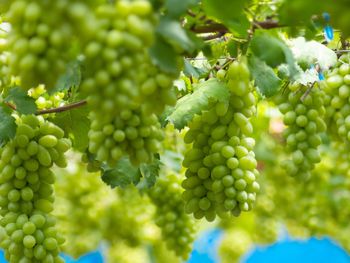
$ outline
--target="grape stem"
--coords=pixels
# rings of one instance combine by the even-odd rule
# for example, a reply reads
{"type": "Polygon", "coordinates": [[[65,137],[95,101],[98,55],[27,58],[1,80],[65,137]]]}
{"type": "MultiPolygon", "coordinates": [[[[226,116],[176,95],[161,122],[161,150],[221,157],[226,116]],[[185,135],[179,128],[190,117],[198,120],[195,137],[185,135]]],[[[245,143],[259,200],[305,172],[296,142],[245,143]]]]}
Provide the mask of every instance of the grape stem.
{"type": "MultiPolygon", "coordinates": [[[[224,34],[229,32],[229,30],[225,25],[217,23],[211,23],[206,25],[194,27],[189,30],[193,31],[195,33],[201,33],[199,34],[206,33],[215,33],[213,32],[224,34]]],[[[253,29],[260,29],[258,28],[266,29],[270,29],[274,28],[283,27],[283,25],[280,25],[277,21],[269,19],[269,20],[262,21],[258,22],[258,21],[253,22],[253,29]]]]}
{"type": "MultiPolygon", "coordinates": [[[[86,100],[82,100],[77,102],[55,108],[40,110],[35,113],[35,115],[40,115],[52,113],[57,113],[67,111],[83,106],[87,104],[87,102],[86,100]]],[[[5,104],[9,107],[14,110],[17,110],[16,106],[8,102],[5,102],[5,104]]]]}

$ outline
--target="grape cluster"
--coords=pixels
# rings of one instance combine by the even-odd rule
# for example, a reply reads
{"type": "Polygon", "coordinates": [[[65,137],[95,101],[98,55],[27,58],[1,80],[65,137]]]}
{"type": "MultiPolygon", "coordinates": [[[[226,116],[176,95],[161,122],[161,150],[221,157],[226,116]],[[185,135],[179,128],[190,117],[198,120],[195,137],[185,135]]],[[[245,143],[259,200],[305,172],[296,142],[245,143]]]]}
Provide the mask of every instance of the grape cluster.
{"type": "Polygon", "coordinates": [[[146,195],[141,195],[139,191],[135,186],[131,185],[124,189],[118,189],[114,193],[115,199],[108,208],[106,215],[107,220],[106,227],[103,232],[105,240],[112,244],[117,242],[122,239],[124,243],[133,246],[138,246],[150,238],[148,232],[151,228],[150,223],[152,223],[152,217],[154,212],[154,208],[149,199],[146,195]]]}
{"type": "Polygon", "coordinates": [[[219,248],[220,262],[226,263],[235,262],[239,262],[240,257],[246,253],[253,246],[253,242],[248,232],[240,229],[235,229],[226,231],[221,241],[219,248]]]}
{"type": "Polygon", "coordinates": [[[63,262],[59,257],[59,246],[65,241],[57,232],[55,218],[50,214],[53,209],[54,198],[52,185],[56,179],[50,168],[55,164],[60,167],[64,167],[66,162],[63,154],[72,146],[68,139],[63,138],[64,134],[63,130],[53,124],[33,115],[19,117],[15,138],[0,149],[0,212],[2,217],[0,221],[1,227],[1,241],[0,245],[5,251],[5,257],[10,262],[63,262]]]}
{"type": "Polygon", "coordinates": [[[160,142],[163,138],[163,133],[155,113],[161,113],[165,106],[176,103],[176,96],[172,87],[173,80],[176,76],[163,73],[151,63],[151,59],[148,50],[154,40],[154,30],[157,19],[156,14],[152,12],[152,6],[150,1],[136,1],[117,1],[115,6],[103,5],[97,9],[96,14],[99,19],[99,29],[97,35],[86,45],[84,52],[86,69],[81,88],[82,92],[88,96],[88,103],[91,107],[92,111],[90,115],[91,125],[89,151],[96,155],[98,161],[106,161],[112,165],[116,163],[122,155],[128,154],[133,163],[151,162],[155,153],[159,152],[160,142]]]}
{"type": "Polygon", "coordinates": [[[186,144],[192,143],[191,149],[185,154],[183,166],[187,168],[186,178],[182,184],[185,190],[183,197],[186,202],[186,211],[193,214],[196,219],[204,217],[210,221],[214,220],[217,214],[222,217],[226,217],[230,212],[237,217],[241,211],[250,211],[255,201],[259,186],[256,180],[258,173],[256,169],[257,164],[253,150],[256,141],[251,137],[253,130],[250,118],[255,113],[255,97],[249,83],[249,70],[245,64],[236,61],[231,64],[227,72],[227,86],[231,92],[229,105],[219,101],[209,109],[194,117],[189,125],[189,129],[184,138],[186,144]]]}
{"type": "Polygon", "coordinates": [[[276,100],[279,109],[283,116],[283,123],[288,127],[284,130],[283,135],[286,141],[287,149],[291,156],[291,160],[285,160],[282,164],[289,175],[304,179],[308,178],[316,163],[320,162],[320,155],[318,151],[318,147],[322,142],[320,134],[326,131],[326,125],[323,119],[325,114],[324,99],[324,93],[322,89],[315,84],[313,87],[309,87],[298,84],[291,84],[285,92],[277,96],[276,100]]]}
{"type": "MultiPolygon", "coordinates": [[[[86,173],[86,165],[78,164],[78,156],[74,154],[70,155],[70,162],[68,166],[57,179],[55,183],[55,187],[57,198],[55,202],[55,209],[53,213],[58,219],[57,224],[61,232],[66,238],[66,242],[62,247],[62,251],[76,258],[77,258],[90,251],[97,249],[102,242],[108,243],[108,253],[113,255],[112,249],[125,248],[131,250],[138,247],[142,248],[144,244],[148,242],[155,237],[149,234],[155,232],[157,228],[153,221],[154,206],[146,195],[141,195],[136,187],[132,186],[121,189],[112,189],[102,181],[99,173],[86,173]]],[[[117,258],[115,254],[113,257],[117,258]]]]}
{"type": "Polygon", "coordinates": [[[191,246],[194,239],[194,231],[195,231],[193,219],[184,212],[184,202],[181,197],[182,190],[179,178],[179,176],[172,174],[167,174],[167,175],[158,179],[156,184],[150,192],[150,196],[157,208],[155,217],[156,224],[162,229],[162,235],[166,242],[168,248],[176,253],[180,258],[187,259],[191,250],[191,246]]]}
{"type": "MultiPolygon", "coordinates": [[[[76,55],[72,48],[76,31],[80,28],[86,29],[80,31],[88,33],[93,31],[93,27],[89,25],[93,22],[89,15],[89,9],[83,2],[79,1],[54,1],[36,0],[36,1],[14,0],[10,5],[5,17],[11,24],[11,30],[9,34],[6,49],[10,54],[9,61],[10,74],[14,76],[19,76],[21,80],[21,86],[26,89],[32,88],[40,84],[45,84],[48,89],[54,86],[58,78],[65,70],[67,62],[74,59],[76,55]]],[[[87,37],[82,34],[79,34],[79,41],[87,37]]]]}
{"type": "Polygon", "coordinates": [[[7,41],[7,36],[8,34],[2,23],[0,21],[0,92],[11,83],[11,76],[9,68],[9,53],[4,51],[6,49],[7,41]]]}
{"type": "Polygon", "coordinates": [[[57,224],[62,234],[66,237],[66,241],[62,248],[63,251],[76,258],[90,251],[97,249],[103,238],[103,231],[107,225],[107,219],[106,215],[108,208],[114,201],[114,194],[113,190],[105,185],[98,173],[86,173],[85,166],[77,164],[78,160],[74,155],[70,158],[75,162],[69,163],[68,168],[56,179],[55,187],[57,198],[56,198],[54,214],[58,220],[57,224]]]}
{"type": "Polygon", "coordinates": [[[326,112],[326,116],[329,123],[330,131],[332,135],[339,138],[344,141],[350,141],[350,103],[349,105],[350,97],[350,75],[349,54],[340,57],[337,66],[331,71],[327,74],[325,90],[326,94],[325,100],[326,112]]]}

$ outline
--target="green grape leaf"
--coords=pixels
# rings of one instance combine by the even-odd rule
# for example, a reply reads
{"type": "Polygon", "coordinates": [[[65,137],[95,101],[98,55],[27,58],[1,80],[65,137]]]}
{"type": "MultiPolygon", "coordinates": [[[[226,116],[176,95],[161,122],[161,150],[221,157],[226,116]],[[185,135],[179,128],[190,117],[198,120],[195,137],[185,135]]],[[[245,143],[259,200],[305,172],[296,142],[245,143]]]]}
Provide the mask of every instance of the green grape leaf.
{"type": "Polygon", "coordinates": [[[188,77],[193,77],[197,79],[202,78],[208,75],[209,74],[209,70],[205,70],[205,69],[194,66],[186,59],[184,59],[184,66],[183,73],[188,77]]]}
{"type": "Polygon", "coordinates": [[[255,83],[259,90],[264,96],[269,97],[270,97],[277,93],[281,84],[281,81],[271,67],[266,64],[265,62],[258,58],[254,56],[250,56],[248,61],[248,65],[255,83]]]}
{"type": "Polygon", "coordinates": [[[169,43],[175,46],[175,47],[179,47],[188,52],[191,53],[196,49],[196,45],[193,40],[188,34],[186,30],[181,26],[180,22],[174,19],[170,19],[167,17],[163,17],[160,21],[160,22],[156,30],[157,33],[165,39],[169,43]]]}
{"type": "Polygon", "coordinates": [[[304,37],[300,37],[295,39],[291,40],[289,44],[294,55],[296,61],[304,66],[305,64],[308,69],[312,65],[317,63],[322,70],[326,70],[333,66],[337,63],[337,56],[335,52],[329,48],[322,44],[315,41],[306,41],[304,37]]]}
{"type": "Polygon", "coordinates": [[[124,188],[131,184],[137,185],[140,181],[141,176],[142,176],[139,168],[132,165],[128,157],[122,157],[117,163],[115,167],[104,170],[102,174],[102,180],[108,185],[112,188],[119,187],[124,188]]]}
{"type": "Polygon", "coordinates": [[[153,187],[156,182],[156,181],[159,176],[160,167],[162,163],[161,163],[159,154],[156,154],[153,162],[149,164],[141,164],[139,168],[139,170],[142,176],[142,178],[138,184],[137,183],[137,188],[140,190],[145,190],[150,188],[153,187]]]}
{"type": "Polygon", "coordinates": [[[178,67],[177,54],[174,48],[169,44],[160,36],[159,37],[157,33],[156,41],[150,49],[149,52],[153,63],[159,67],[161,69],[166,72],[176,74],[178,71],[178,67]]]}
{"type": "Polygon", "coordinates": [[[186,12],[188,8],[197,4],[198,4],[199,0],[180,0],[182,1],[174,0],[167,0],[165,3],[165,8],[166,8],[168,12],[166,13],[170,16],[176,18],[178,18],[186,12]]]}
{"type": "Polygon", "coordinates": [[[49,89],[49,93],[52,94],[56,92],[64,91],[67,90],[72,87],[77,87],[80,85],[81,81],[81,61],[78,59],[74,61],[69,63],[68,64],[65,73],[60,76],[54,88],[53,89],[49,89]]]}
{"type": "Polygon", "coordinates": [[[33,114],[36,112],[37,108],[34,99],[28,96],[27,92],[19,87],[14,87],[9,90],[8,96],[4,99],[6,102],[10,102],[14,103],[16,107],[16,111],[17,111],[22,114],[33,114]]]}
{"type": "Polygon", "coordinates": [[[186,95],[177,101],[177,103],[174,108],[174,111],[167,117],[167,121],[169,121],[174,124],[175,128],[180,130],[186,126],[189,121],[191,121],[194,115],[199,113],[203,110],[208,107],[210,99],[217,100],[223,102],[228,102],[230,95],[229,91],[223,82],[221,82],[216,79],[212,79],[201,83],[197,86],[195,91],[191,94],[186,95]]]}
{"type": "Polygon", "coordinates": [[[168,123],[168,120],[167,119],[170,114],[174,111],[174,106],[168,106],[170,105],[166,106],[163,112],[159,117],[160,118],[158,118],[162,128],[166,127],[168,123]]]}
{"type": "Polygon", "coordinates": [[[272,33],[261,32],[256,34],[252,40],[250,45],[250,49],[256,57],[265,62],[270,67],[274,68],[284,63],[288,64],[290,76],[289,77],[293,80],[296,75],[297,77],[298,71],[295,66],[295,61],[292,52],[286,44],[286,43],[272,33]]]}
{"type": "Polygon", "coordinates": [[[52,121],[64,130],[69,136],[72,140],[73,144],[73,148],[77,149],[79,151],[84,152],[88,146],[88,132],[90,129],[90,122],[88,118],[88,112],[89,112],[87,107],[82,107],[74,109],[68,111],[62,112],[56,115],[52,121]]]}
{"type": "Polygon", "coordinates": [[[218,0],[203,0],[203,8],[207,15],[217,20],[222,23],[232,32],[238,34],[238,36],[243,37],[247,36],[250,25],[249,21],[243,10],[246,6],[247,0],[236,1],[218,0]]]}
{"type": "Polygon", "coordinates": [[[8,107],[4,105],[0,105],[0,145],[1,145],[5,143],[14,137],[16,132],[16,127],[15,118],[11,116],[11,111],[8,107]]]}

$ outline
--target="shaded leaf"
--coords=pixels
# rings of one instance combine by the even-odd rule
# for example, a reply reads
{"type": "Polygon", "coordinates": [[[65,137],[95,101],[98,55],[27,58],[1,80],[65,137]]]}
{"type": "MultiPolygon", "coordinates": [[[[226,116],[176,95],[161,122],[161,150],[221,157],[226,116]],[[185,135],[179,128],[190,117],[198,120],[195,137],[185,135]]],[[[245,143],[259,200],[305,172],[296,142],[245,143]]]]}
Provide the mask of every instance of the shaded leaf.
{"type": "Polygon", "coordinates": [[[112,188],[119,187],[124,188],[131,184],[137,185],[140,181],[141,175],[139,168],[132,165],[128,157],[122,157],[118,162],[115,167],[103,171],[102,178],[103,181],[112,188]]]}
{"type": "Polygon", "coordinates": [[[176,74],[178,71],[178,67],[177,54],[174,48],[169,44],[161,37],[157,35],[154,45],[150,48],[149,52],[153,63],[159,67],[161,69],[166,72],[176,74]]]}
{"type": "Polygon", "coordinates": [[[168,12],[167,14],[172,17],[177,18],[186,13],[187,9],[194,5],[198,4],[199,0],[180,0],[182,1],[174,0],[167,0],[165,3],[165,8],[166,8],[168,12]]]}
{"type": "Polygon", "coordinates": [[[245,37],[247,36],[250,25],[249,21],[247,17],[244,12],[244,8],[247,2],[246,0],[235,1],[219,0],[203,0],[203,8],[207,15],[214,18],[225,25],[231,32],[236,33],[241,37],[245,37]]]}
{"type": "Polygon", "coordinates": [[[28,96],[27,92],[19,87],[15,87],[10,89],[8,95],[5,99],[6,102],[10,102],[14,103],[16,107],[16,111],[17,111],[22,114],[32,114],[36,112],[37,108],[34,99],[28,96]]]}
{"type": "Polygon", "coordinates": [[[263,61],[269,66],[273,68],[285,63],[288,65],[289,69],[290,76],[289,76],[292,80],[299,73],[295,66],[295,62],[294,57],[291,51],[287,45],[279,38],[274,35],[269,33],[264,32],[256,35],[251,41],[250,48],[254,55],[258,58],[263,61]]]}
{"type": "Polygon", "coordinates": [[[88,146],[88,132],[90,129],[90,121],[88,118],[88,107],[81,107],[75,109],[69,110],[56,115],[52,121],[63,129],[69,135],[72,140],[74,148],[78,150],[83,152],[88,146]]]}
{"type": "Polygon", "coordinates": [[[267,97],[271,97],[272,96],[278,91],[281,84],[281,81],[271,67],[266,64],[265,62],[254,56],[250,56],[248,61],[248,65],[256,85],[259,89],[262,94],[267,97]]]}
{"type": "Polygon", "coordinates": [[[49,93],[51,94],[62,91],[67,90],[72,87],[77,87],[80,85],[81,81],[81,72],[80,68],[81,66],[81,62],[79,59],[68,64],[65,73],[59,77],[55,86],[53,89],[49,89],[49,93]]]}
{"type": "Polygon", "coordinates": [[[184,50],[190,53],[191,53],[195,50],[196,46],[195,44],[189,36],[184,28],[183,28],[178,20],[169,19],[168,17],[163,17],[160,21],[156,31],[169,43],[176,46],[180,47],[184,50]]]}
{"type": "Polygon", "coordinates": [[[207,81],[199,84],[194,92],[185,96],[178,100],[173,112],[167,117],[167,120],[173,123],[176,129],[181,129],[185,127],[189,121],[191,121],[194,115],[199,113],[203,110],[207,108],[209,104],[209,100],[212,99],[224,102],[228,102],[230,95],[229,91],[226,87],[224,83],[219,81],[216,79],[211,79],[207,81]]]}
{"type": "Polygon", "coordinates": [[[141,190],[149,189],[149,188],[153,187],[156,182],[156,181],[159,176],[160,167],[162,163],[161,163],[159,154],[156,154],[153,162],[149,164],[141,164],[139,168],[142,177],[141,181],[137,184],[137,188],[141,190]]]}
{"type": "Polygon", "coordinates": [[[8,107],[4,105],[0,105],[0,145],[7,143],[6,142],[14,137],[16,132],[16,127],[15,118],[11,116],[11,110],[7,108],[8,107]]]}

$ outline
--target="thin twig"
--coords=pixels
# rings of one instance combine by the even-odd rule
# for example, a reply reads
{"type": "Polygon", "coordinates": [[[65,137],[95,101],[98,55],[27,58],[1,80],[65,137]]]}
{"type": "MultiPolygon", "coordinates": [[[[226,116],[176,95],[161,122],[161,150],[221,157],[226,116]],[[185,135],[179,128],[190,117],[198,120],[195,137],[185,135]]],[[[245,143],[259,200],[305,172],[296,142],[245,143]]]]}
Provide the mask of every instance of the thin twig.
{"type": "Polygon", "coordinates": [[[14,110],[16,110],[16,106],[8,102],[4,102],[4,104],[8,106],[10,108],[14,110]]]}
{"type": "Polygon", "coordinates": [[[224,36],[226,34],[223,32],[218,32],[218,33],[206,36],[203,36],[202,38],[204,41],[213,40],[217,38],[220,38],[224,36]]]}
{"type": "MultiPolygon", "coordinates": [[[[216,23],[211,23],[213,24],[203,25],[191,28],[191,32],[192,31],[196,33],[215,33],[213,32],[220,33],[224,33],[224,34],[229,32],[228,28],[222,24],[216,23]]],[[[253,22],[253,28],[256,29],[260,28],[263,29],[269,29],[283,27],[285,26],[279,24],[277,21],[269,19],[269,20],[262,21],[258,22],[259,21],[253,22]]]]}
{"type": "Polygon", "coordinates": [[[300,100],[303,102],[310,93],[316,82],[313,82],[312,84],[301,97],[300,100]]]}
{"type": "Polygon", "coordinates": [[[57,113],[67,111],[83,106],[87,104],[87,101],[85,100],[81,100],[83,101],[80,101],[70,104],[55,108],[47,109],[45,110],[41,110],[36,113],[36,115],[40,115],[52,113],[57,113]]]}
{"type": "MultiPolygon", "coordinates": [[[[82,101],[75,102],[71,104],[66,105],[55,108],[40,110],[35,113],[35,115],[40,115],[52,113],[57,113],[66,111],[83,106],[88,103],[87,102],[86,100],[82,100],[82,101]]],[[[11,103],[7,102],[5,102],[6,105],[12,109],[16,111],[17,110],[16,106],[11,103]]]]}

